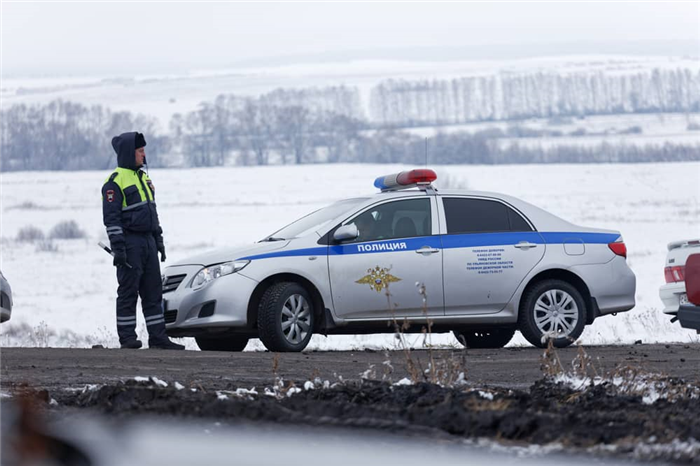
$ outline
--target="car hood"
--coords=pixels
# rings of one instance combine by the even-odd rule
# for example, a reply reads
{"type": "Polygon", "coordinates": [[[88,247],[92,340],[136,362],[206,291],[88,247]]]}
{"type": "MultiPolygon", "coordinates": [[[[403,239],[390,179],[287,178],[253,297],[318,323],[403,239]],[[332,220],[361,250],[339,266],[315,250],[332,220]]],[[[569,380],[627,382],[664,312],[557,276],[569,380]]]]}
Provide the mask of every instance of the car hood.
{"type": "Polygon", "coordinates": [[[279,241],[255,243],[251,245],[235,248],[223,248],[210,251],[181,260],[171,266],[200,265],[205,266],[235,260],[241,257],[266,253],[284,248],[291,242],[287,240],[279,241]]]}

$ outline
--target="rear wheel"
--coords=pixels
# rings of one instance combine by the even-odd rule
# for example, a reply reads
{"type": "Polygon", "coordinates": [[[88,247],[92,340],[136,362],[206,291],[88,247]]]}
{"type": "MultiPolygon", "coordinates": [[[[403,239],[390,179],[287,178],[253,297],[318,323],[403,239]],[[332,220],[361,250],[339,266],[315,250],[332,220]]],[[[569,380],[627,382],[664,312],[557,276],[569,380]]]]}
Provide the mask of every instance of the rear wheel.
{"type": "Polygon", "coordinates": [[[501,348],[510,342],[515,333],[514,329],[495,328],[493,329],[486,329],[456,330],[452,332],[459,342],[468,348],[501,348]]]}
{"type": "Polygon", "coordinates": [[[268,350],[276,352],[298,352],[304,350],[312,336],[314,323],[314,311],[312,301],[306,289],[297,283],[291,282],[279,282],[269,287],[265,292],[261,300],[258,312],[258,329],[260,339],[268,350]]]}
{"type": "Polygon", "coordinates": [[[553,345],[560,348],[569,346],[581,335],[586,323],[586,308],[585,303],[579,291],[571,284],[563,280],[549,279],[538,283],[527,291],[521,302],[518,320],[520,330],[524,337],[533,345],[543,348],[547,346],[549,340],[552,340],[553,345]]]}
{"type": "Polygon", "coordinates": [[[248,337],[236,336],[227,336],[229,337],[217,338],[195,337],[196,342],[201,351],[216,351],[239,352],[245,348],[248,342],[248,337]]]}

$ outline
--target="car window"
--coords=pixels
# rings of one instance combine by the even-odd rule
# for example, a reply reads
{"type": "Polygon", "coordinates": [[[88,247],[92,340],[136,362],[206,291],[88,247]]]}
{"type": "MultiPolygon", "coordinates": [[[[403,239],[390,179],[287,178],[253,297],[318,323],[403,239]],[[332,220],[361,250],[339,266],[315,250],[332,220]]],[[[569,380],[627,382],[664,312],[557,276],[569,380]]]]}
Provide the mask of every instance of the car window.
{"type": "Polygon", "coordinates": [[[431,209],[430,198],[395,201],[381,204],[369,209],[344,224],[354,223],[357,227],[360,234],[354,242],[359,242],[403,238],[431,235],[431,209]]]}
{"type": "Polygon", "coordinates": [[[511,231],[521,232],[522,231],[532,231],[532,228],[526,220],[518,213],[514,210],[508,207],[507,207],[511,231]]]}
{"type": "Polygon", "coordinates": [[[516,231],[533,231],[528,223],[515,211],[501,202],[481,199],[457,198],[443,198],[446,219],[447,233],[451,234],[516,231]]]}

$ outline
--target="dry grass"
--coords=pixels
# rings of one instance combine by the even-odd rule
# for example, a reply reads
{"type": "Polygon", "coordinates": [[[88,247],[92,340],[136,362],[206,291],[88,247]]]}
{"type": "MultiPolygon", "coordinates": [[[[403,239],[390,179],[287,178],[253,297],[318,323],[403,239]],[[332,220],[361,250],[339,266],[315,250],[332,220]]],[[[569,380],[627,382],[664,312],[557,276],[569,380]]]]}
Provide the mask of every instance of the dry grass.
{"type": "MultiPolygon", "coordinates": [[[[428,294],[424,283],[417,282],[416,288],[422,299],[422,310],[425,322],[421,329],[423,342],[421,346],[427,350],[427,363],[425,367],[420,358],[414,357],[412,349],[406,338],[406,333],[410,327],[409,321],[404,318],[401,322],[396,316],[396,306],[393,302],[391,292],[387,283],[385,290],[388,307],[392,316],[391,325],[393,325],[396,344],[397,349],[403,354],[403,363],[409,379],[412,383],[429,383],[447,387],[454,387],[465,383],[467,371],[466,366],[466,350],[462,350],[446,358],[437,358],[432,343],[432,329],[433,323],[428,314],[428,294]]],[[[361,375],[363,379],[391,381],[394,370],[389,353],[385,353],[387,358],[382,365],[382,371],[373,365],[361,375]]]]}
{"type": "MultiPolygon", "coordinates": [[[[545,378],[555,383],[562,384],[580,392],[584,392],[597,386],[604,386],[608,395],[617,396],[638,397],[646,404],[651,404],[660,399],[667,400],[672,402],[683,399],[700,399],[700,385],[686,382],[680,379],[671,377],[661,373],[652,373],[639,366],[619,365],[611,370],[605,371],[595,364],[595,360],[587,353],[582,345],[578,345],[577,354],[568,367],[563,365],[556,349],[550,343],[542,355],[541,369],[545,378]]],[[[571,400],[575,400],[578,396],[572,395],[571,400]]]]}

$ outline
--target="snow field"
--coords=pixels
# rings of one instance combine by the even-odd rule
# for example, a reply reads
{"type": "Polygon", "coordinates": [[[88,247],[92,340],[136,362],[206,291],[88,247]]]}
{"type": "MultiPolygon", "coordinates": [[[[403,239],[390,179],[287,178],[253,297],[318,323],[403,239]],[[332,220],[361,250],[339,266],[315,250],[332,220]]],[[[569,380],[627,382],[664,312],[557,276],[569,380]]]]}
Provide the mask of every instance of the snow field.
{"type": "MultiPolygon", "coordinates": [[[[697,335],[674,324],[663,314],[657,288],[662,284],[667,242],[700,236],[700,162],[674,164],[458,166],[435,167],[439,175],[437,186],[503,192],[523,199],[579,225],[621,230],[629,251],[628,262],[637,277],[637,306],[632,311],[599,319],[582,335],[583,344],[607,344],[643,342],[700,342],[697,335]]],[[[0,267],[12,285],[15,303],[12,319],[0,328],[1,346],[86,346],[100,344],[113,347],[117,345],[114,306],[117,282],[110,256],[97,247],[97,241],[107,241],[102,223],[100,189],[109,172],[19,172],[2,174],[2,219],[0,267]],[[86,240],[54,240],[55,252],[37,243],[20,243],[16,239],[19,229],[30,224],[47,234],[54,225],[65,220],[75,220],[87,234],[86,240]]],[[[373,193],[374,177],[412,167],[394,165],[307,165],[287,166],[152,170],[169,263],[217,247],[250,244],[301,216],[338,199],[373,193]]],[[[392,335],[363,335],[359,336],[314,336],[310,349],[392,348],[396,344],[392,335]]],[[[458,345],[449,334],[432,336],[434,345],[458,345]]],[[[138,314],[141,337],[146,337],[143,316],[138,314]]],[[[419,347],[423,337],[408,335],[408,340],[419,347]]],[[[510,345],[525,345],[524,339],[518,334],[510,345]]],[[[252,341],[247,350],[263,348],[257,340],[252,341]]],[[[194,341],[187,339],[188,347],[195,348],[194,341]]]]}

